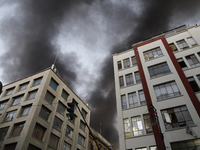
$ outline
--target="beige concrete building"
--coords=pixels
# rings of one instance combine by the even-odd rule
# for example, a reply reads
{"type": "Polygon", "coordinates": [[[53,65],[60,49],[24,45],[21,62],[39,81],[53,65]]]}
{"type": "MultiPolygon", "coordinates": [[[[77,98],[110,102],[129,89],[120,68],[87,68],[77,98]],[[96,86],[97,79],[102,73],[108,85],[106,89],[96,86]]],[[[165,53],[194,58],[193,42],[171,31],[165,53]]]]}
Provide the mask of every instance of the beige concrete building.
{"type": "Polygon", "coordinates": [[[51,68],[45,70],[40,72],[17,81],[11,83],[3,87],[3,91],[0,98],[0,149],[3,150],[73,150],[87,150],[88,148],[89,132],[85,125],[81,115],[77,109],[77,105],[78,105],[82,112],[88,124],[90,123],[90,110],[87,106],[65,83],[51,68]],[[68,120],[66,116],[67,110],[67,102],[69,102],[74,98],[77,104],[75,106],[75,113],[76,117],[71,121],[68,120]]]}
{"type": "Polygon", "coordinates": [[[168,150],[200,150],[200,25],[197,25],[190,27],[183,25],[159,35],[138,43],[134,44],[132,49],[113,55],[115,81],[118,122],[118,127],[120,146],[120,150],[164,150],[165,148],[168,150]],[[162,138],[161,132],[164,136],[164,141],[162,138]],[[193,134],[189,131],[193,130],[193,134]]]}

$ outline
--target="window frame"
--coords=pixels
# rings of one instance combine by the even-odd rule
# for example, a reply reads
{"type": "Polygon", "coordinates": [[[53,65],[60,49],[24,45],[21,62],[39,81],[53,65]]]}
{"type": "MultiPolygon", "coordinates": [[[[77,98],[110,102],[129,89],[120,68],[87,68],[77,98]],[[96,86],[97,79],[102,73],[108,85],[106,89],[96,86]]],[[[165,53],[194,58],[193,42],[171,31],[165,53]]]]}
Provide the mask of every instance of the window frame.
{"type": "Polygon", "coordinates": [[[146,134],[153,134],[153,128],[152,130],[151,120],[149,114],[143,114],[144,124],[146,132],[146,134]]]}
{"type": "Polygon", "coordinates": [[[54,149],[57,149],[60,138],[54,134],[52,133],[51,132],[49,139],[48,146],[54,149]],[[57,141],[54,141],[55,140],[57,141]]]}
{"type": "Polygon", "coordinates": [[[166,75],[170,73],[171,73],[171,71],[167,63],[168,62],[164,62],[151,66],[148,67],[148,71],[150,76],[150,78],[155,78],[166,75]]]}
{"type": "Polygon", "coordinates": [[[20,112],[20,117],[27,116],[29,113],[32,106],[32,104],[27,104],[29,105],[22,106],[21,113],[20,112]],[[25,113],[27,114],[22,114],[26,111],[24,110],[27,109],[28,108],[27,112],[25,113]]]}
{"type": "Polygon", "coordinates": [[[62,115],[64,115],[66,108],[66,106],[60,101],[59,100],[56,111],[62,115]]]}
{"type": "Polygon", "coordinates": [[[82,134],[79,133],[79,136],[78,136],[78,143],[83,146],[85,145],[85,140],[86,138],[82,134]],[[80,140],[82,140],[80,141],[80,140]],[[80,139],[81,138],[81,139],[80,139]]]}
{"type": "Polygon", "coordinates": [[[39,77],[39,78],[34,79],[32,87],[39,85],[40,85],[43,77],[39,77]]]}
{"type": "Polygon", "coordinates": [[[13,125],[13,127],[12,131],[10,135],[11,137],[16,136],[20,136],[25,124],[25,122],[19,122],[21,123],[17,123],[13,125]]]}
{"type": "Polygon", "coordinates": [[[130,86],[135,84],[134,83],[133,74],[131,73],[125,75],[126,82],[126,86],[130,86]]]}
{"type": "Polygon", "coordinates": [[[147,61],[152,60],[159,57],[163,56],[163,53],[160,47],[156,47],[156,48],[151,49],[143,52],[144,59],[147,61]]]}
{"type": "Polygon", "coordinates": [[[12,121],[14,118],[16,114],[17,110],[18,109],[7,112],[4,118],[3,122],[5,122],[12,121]],[[11,115],[11,117],[13,117],[8,120],[6,118],[10,117],[7,115],[11,115]]]}
{"type": "Polygon", "coordinates": [[[47,91],[44,98],[46,102],[47,101],[49,104],[53,105],[52,104],[55,99],[57,97],[48,90],[47,91]],[[47,95],[47,93],[48,93],[48,94],[47,95]],[[49,99],[50,98],[52,99],[49,99]]]}
{"type": "Polygon", "coordinates": [[[43,105],[42,105],[39,113],[39,117],[40,117],[45,120],[48,121],[49,117],[51,113],[51,110],[50,110],[46,107],[43,105]],[[44,114],[41,113],[44,113],[45,111],[45,117],[44,114]],[[47,117],[47,118],[46,119],[46,117],[47,117]]]}
{"type": "Polygon", "coordinates": [[[126,95],[124,94],[122,95],[121,96],[122,109],[127,109],[129,107],[127,107],[126,95]],[[125,104],[126,102],[126,105],[123,104],[125,104]]]}
{"type": "Polygon", "coordinates": [[[6,89],[5,97],[6,96],[11,95],[13,92],[15,88],[16,87],[11,87],[13,88],[6,89]]]}
{"type": "Polygon", "coordinates": [[[119,78],[119,83],[120,87],[124,87],[125,86],[124,83],[124,78],[125,77],[121,76],[119,78]]]}
{"type": "Polygon", "coordinates": [[[63,119],[62,121],[59,117],[55,116],[54,119],[53,123],[53,127],[59,131],[61,131],[63,123],[63,119]]]}
{"type": "Polygon", "coordinates": [[[51,78],[49,85],[50,87],[56,91],[59,85],[57,81],[55,79],[51,78]]]}
{"type": "Polygon", "coordinates": [[[3,140],[4,138],[7,134],[8,130],[10,126],[5,127],[1,128],[0,129],[0,140],[3,140]]]}
{"type": "Polygon", "coordinates": [[[176,42],[178,46],[178,47],[181,51],[186,49],[190,47],[189,46],[185,39],[180,39],[182,40],[176,41],[176,42]]]}
{"type": "Polygon", "coordinates": [[[192,88],[194,92],[199,92],[200,90],[200,88],[195,79],[193,76],[189,76],[191,77],[187,77],[188,82],[190,83],[191,87],[192,88]]]}
{"type": "Polygon", "coordinates": [[[70,138],[71,138],[72,140],[73,136],[74,129],[68,125],[67,126],[65,135],[70,138]]]}
{"type": "Polygon", "coordinates": [[[20,95],[13,97],[13,101],[11,106],[13,106],[17,105],[21,103],[24,97],[24,93],[23,95],[20,95]]]}
{"type": "Polygon", "coordinates": [[[36,123],[32,134],[32,137],[36,138],[38,140],[43,141],[44,136],[46,131],[46,128],[38,123],[36,123]]]}
{"type": "Polygon", "coordinates": [[[195,54],[190,54],[192,55],[185,56],[186,59],[190,66],[191,67],[195,67],[200,66],[200,62],[196,56],[195,54]]]}
{"type": "Polygon", "coordinates": [[[134,136],[139,136],[144,135],[144,129],[141,116],[134,116],[136,117],[131,117],[132,128],[133,136],[136,137],[134,136]],[[140,124],[142,128],[139,128],[139,124],[140,124]],[[137,128],[139,129],[134,131],[135,128],[137,128]],[[136,132],[137,134],[138,135],[135,134],[136,132]]]}
{"type": "Polygon", "coordinates": [[[129,118],[125,118],[127,119],[123,119],[124,131],[125,138],[127,138],[131,137],[131,127],[130,123],[129,118]]]}
{"type": "Polygon", "coordinates": [[[128,94],[129,108],[133,108],[139,106],[138,100],[136,92],[130,92],[132,93],[128,93],[128,94]]]}
{"type": "Polygon", "coordinates": [[[139,98],[140,100],[140,104],[143,105],[141,106],[146,105],[146,100],[145,95],[143,90],[139,90],[138,93],[139,98]]]}
{"type": "Polygon", "coordinates": [[[131,66],[130,59],[128,58],[124,59],[123,58],[123,63],[124,69],[129,68],[131,66]]]}
{"type": "Polygon", "coordinates": [[[0,102],[0,110],[6,109],[4,108],[7,106],[9,99],[7,99],[0,102]]]}
{"type": "Polygon", "coordinates": [[[34,90],[28,92],[28,96],[27,100],[30,100],[35,99],[35,98],[37,94],[38,89],[34,90]]]}
{"type": "Polygon", "coordinates": [[[27,89],[27,88],[29,84],[29,82],[25,82],[27,83],[24,83],[20,85],[19,86],[19,91],[23,91],[23,90],[27,89]]]}
{"type": "Polygon", "coordinates": [[[61,96],[64,100],[68,101],[67,100],[69,96],[69,93],[65,90],[63,88],[61,96]]]}

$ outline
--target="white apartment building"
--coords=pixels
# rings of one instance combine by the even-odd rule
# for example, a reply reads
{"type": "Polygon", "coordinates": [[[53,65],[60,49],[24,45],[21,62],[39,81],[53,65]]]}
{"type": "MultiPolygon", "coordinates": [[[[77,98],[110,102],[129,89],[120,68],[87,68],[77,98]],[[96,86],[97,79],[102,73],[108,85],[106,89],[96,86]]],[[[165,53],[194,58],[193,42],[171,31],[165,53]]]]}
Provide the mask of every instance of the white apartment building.
{"type": "Polygon", "coordinates": [[[1,94],[0,101],[0,150],[88,150],[89,132],[79,111],[77,107],[78,105],[88,124],[90,123],[90,110],[87,106],[65,83],[51,68],[45,70],[35,74],[11,83],[4,86],[1,94]],[[73,98],[76,102],[75,109],[75,113],[76,117],[72,120],[68,120],[66,116],[67,110],[67,103],[72,101],[73,98]]]}
{"type": "Polygon", "coordinates": [[[115,78],[116,98],[118,121],[118,130],[119,134],[120,150],[162,150],[166,148],[168,150],[200,150],[200,25],[189,27],[184,25],[147,40],[134,44],[132,49],[113,55],[114,71],[115,78]],[[162,140],[162,134],[163,132],[164,140],[162,140]],[[192,134],[186,133],[186,130],[192,134]]]}

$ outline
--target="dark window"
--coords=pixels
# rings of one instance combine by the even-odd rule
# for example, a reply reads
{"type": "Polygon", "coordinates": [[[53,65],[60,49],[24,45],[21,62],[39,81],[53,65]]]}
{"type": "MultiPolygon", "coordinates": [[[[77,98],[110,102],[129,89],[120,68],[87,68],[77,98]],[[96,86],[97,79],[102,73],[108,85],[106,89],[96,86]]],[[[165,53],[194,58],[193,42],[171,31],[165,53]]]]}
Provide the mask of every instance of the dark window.
{"type": "Polygon", "coordinates": [[[53,124],[53,127],[60,131],[62,126],[63,121],[59,119],[59,118],[55,116],[53,124]]]}
{"type": "Polygon", "coordinates": [[[31,108],[31,105],[27,105],[22,107],[22,111],[20,116],[23,116],[28,115],[31,108]]]}
{"type": "Polygon", "coordinates": [[[183,71],[184,70],[188,68],[183,59],[181,58],[179,59],[177,59],[177,60],[179,64],[183,71]]]}
{"type": "Polygon", "coordinates": [[[124,80],[122,75],[121,77],[119,77],[120,88],[121,87],[125,86],[124,85],[124,80]]]}
{"type": "Polygon", "coordinates": [[[10,127],[6,127],[4,128],[0,128],[0,140],[3,140],[6,135],[9,128],[10,127]]]}
{"type": "Polygon", "coordinates": [[[198,80],[200,81],[200,75],[197,75],[198,80]]]}
{"type": "Polygon", "coordinates": [[[51,112],[49,109],[44,106],[42,106],[40,111],[39,116],[43,118],[44,120],[48,120],[48,118],[51,112]]]}
{"type": "Polygon", "coordinates": [[[136,82],[137,84],[142,82],[141,81],[140,75],[138,70],[136,73],[135,71],[135,76],[136,82]]]}
{"type": "Polygon", "coordinates": [[[187,78],[189,83],[190,83],[191,86],[194,92],[196,92],[200,91],[200,89],[195,80],[193,77],[188,77],[190,78],[187,78]]]}
{"type": "Polygon", "coordinates": [[[23,95],[15,97],[13,101],[12,106],[19,104],[20,104],[23,98],[23,95]]]}
{"type": "Polygon", "coordinates": [[[146,131],[147,134],[152,133],[153,133],[151,122],[149,114],[144,114],[146,115],[143,115],[145,125],[146,131]]]}
{"type": "Polygon", "coordinates": [[[4,148],[4,150],[15,150],[17,143],[13,143],[9,144],[6,144],[4,148]]]}
{"type": "Polygon", "coordinates": [[[32,136],[36,138],[37,138],[37,139],[42,141],[44,135],[46,130],[46,128],[37,123],[36,123],[32,136]]]}
{"type": "Polygon", "coordinates": [[[79,144],[83,146],[84,146],[85,141],[85,137],[80,134],[79,133],[78,142],[79,144]]]}
{"type": "Polygon", "coordinates": [[[185,40],[184,39],[176,42],[178,46],[181,50],[183,50],[187,48],[189,48],[189,47],[185,40]]]}
{"type": "Polygon", "coordinates": [[[121,96],[122,109],[127,109],[127,107],[126,96],[125,95],[121,95],[121,96]]]}
{"type": "Polygon", "coordinates": [[[118,61],[118,70],[121,70],[122,68],[122,66],[121,61],[118,61]]]}
{"type": "Polygon", "coordinates": [[[138,92],[139,96],[141,105],[146,105],[146,101],[145,97],[144,92],[145,91],[141,90],[139,91],[138,92]]]}
{"type": "Polygon", "coordinates": [[[0,102],[0,110],[5,108],[8,102],[8,100],[3,100],[5,101],[0,102]]]}
{"type": "Polygon", "coordinates": [[[53,101],[55,97],[53,94],[48,91],[47,91],[45,96],[45,100],[49,103],[52,104],[53,101]]]}
{"type": "Polygon", "coordinates": [[[20,91],[25,90],[27,87],[29,83],[28,81],[27,83],[21,84],[19,90],[20,91]]]}
{"type": "Polygon", "coordinates": [[[49,140],[49,144],[48,145],[54,149],[57,149],[57,146],[59,141],[59,137],[58,137],[55,135],[51,133],[49,140]]]}
{"type": "Polygon", "coordinates": [[[192,55],[186,56],[186,58],[191,67],[193,67],[200,66],[200,62],[199,61],[193,53],[192,55]]]}
{"type": "Polygon", "coordinates": [[[130,74],[125,75],[126,79],[126,84],[127,86],[132,85],[134,84],[133,77],[132,73],[130,74]]]}
{"type": "Polygon", "coordinates": [[[134,93],[129,93],[128,96],[129,104],[129,108],[135,107],[138,106],[138,102],[136,92],[132,92],[134,93]]]}
{"type": "Polygon", "coordinates": [[[12,136],[16,136],[20,135],[23,129],[25,122],[20,123],[14,124],[13,131],[11,135],[12,136]]]}
{"type": "Polygon", "coordinates": [[[128,57],[127,59],[125,59],[123,60],[124,68],[126,68],[130,67],[130,61],[128,57]]]}
{"type": "Polygon", "coordinates": [[[160,111],[162,112],[162,116],[165,124],[166,129],[171,129],[180,127],[184,127],[187,125],[185,124],[190,125],[194,125],[193,121],[188,110],[186,106],[179,106],[181,107],[177,107],[164,110],[160,111]]]}
{"type": "Polygon", "coordinates": [[[70,150],[71,149],[71,145],[69,143],[65,142],[64,141],[64,146],[63,150],[70,150]]]}
{"type": "Polygon", "coordinates": [[[66,102],[69,95],[63,88],[62,95],[61,95],[63,98],[64,100],[65,98],[66,102]]]}
{"type": "Polygon", "coordinates": [[[172,148],[172,150],[199,150],[200,148],[200,139],[195,139],[193,140],[183,141],[170,143],[172,148]]]}
{"type": "Polygon", "coordinates": [[[145,60],[149,60],[153,59],[157,57],[163,56],[163,54],[160,48],[161,47],[156,47],[158,48],[155,48],[151,50],[144,52],[144,56],[145,60]]]}
{"type": "Polygon", "coordinates": [[[82,114],[85,119],[86,117],[87,113],[82,107],[82,114]]]}
{"type": "Polygon", "coordinates": [[[30,91],[28,94],[28,100],[33,99],[34,99],[37,93],[37,90],[33,90],[35,91],[30,91]]]}
{"type": "Polygon", "coordinates": [[[73,129],[69,126],[67,126],[66,131],[66,136],[70,138],[73,138],[73,129]]]}
{"type": "Polygon", "coordinates": [[[174,43],[173,43],[169,44],[169,45],[173,52],[179,51],[178,50],[174,43]]]}
{"type": "Polygon", "coordinates": [[[154,66],[148,67],[148,70],[151,78],[161,76],[167,74],[171,72],[169,68],[167,63],[165,62],[154,66]]]}
{"type": "Polygon", "coordinates": [[[85,131],[86,126],[84,122],[82,121],[80,121],[80,129],[84,131],[85,131]]]}
{"type": "Polygon", "coordinates": [[[134,56],[132,57],[131,58],[133,67],[135,65],[137,65],[137,61],[135,56],[134,56]]]}
{"type": "Polygon", "coordinates": [[[42,77],[35,79],[33,85],[34,86],[39,85],[41,83],[42,77]]]}
{"type": "Polygon", "coordinates": [[[64,115],[65,109],[66,108],[65,105],[64,105],[60,102],[59,102],[57,107],[57,111],[63,115],[64,115]]]}
{"type": "Polygon", "coordinates": [[[12,111],[8,112],[7,113],[5,117],[3,122],[5,122],[13,120],[17,110],[12,111]]]}
{"type": "Polygon", "coordinates": [[[41,149],[31,144],[30,143],[27,150],[41,150],[41,149]]]}
{"type": "Polygon", "coordinates": [[[56,91],[58,86],[58,83],[52,78],[50,82],[50,86],[56,91]]]}
{"type": "Polygon", "coordinates": [[[7,89],[6,92],[5,96],[11,95],[14,89],[15,88],[9,88],[11,89],[7,89]]]}

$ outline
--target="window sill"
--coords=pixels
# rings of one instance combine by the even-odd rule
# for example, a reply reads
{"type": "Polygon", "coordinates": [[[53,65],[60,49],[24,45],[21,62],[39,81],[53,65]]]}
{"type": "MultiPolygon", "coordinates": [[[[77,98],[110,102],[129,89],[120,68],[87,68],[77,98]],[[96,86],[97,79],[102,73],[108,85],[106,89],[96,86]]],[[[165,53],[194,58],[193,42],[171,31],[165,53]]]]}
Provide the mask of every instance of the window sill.
{"type": "Polygon", "coordinates": [[[44,143],[44,142],[36,137],[32,136],[32,138],[33,138],[43,143],[44,143]]]}
{"type": "Polygon", "coordinates": [[[48,119],[46,120],[39,115],[37,116],[46,122],[49,123],[48,119]]]}
{"type": "Polygon", "coordinates": [[[155,77],[151,77],[150,80],[151,80],[162,77],[172,74],[174,73],[172,72],[162,75],[160,75],[155,77]]]}
{"type": "Polygon", "coordinates": [[[164,99],[160,100],[155,101],[157,102],[163,101],[176,98],[183,96],[184,95],[178,95],[180,96],[176,96],[164,99]]]}
{"type": "Polygon", "coordinates": [[[54,129],[60,132],[62,131],[53,126],[54,129]]]}
{"type": "Polygon", "coordinates": [[[126,86],[120,87],[120,89],[121,89],[133,86],[138,85],[143,83],[140,83],[142,82],[138,83],[126,86]]]}
{"type": "MultiPolygon", "coordinates": [[[[176,130],[186,129],[186,126],[182,127],[181,127],[170,129],[166,129],[165,132],[168,132],[176,130]]],[[[196,127],[198,125],[192,125],[189,127],[196,127]]]]}
{"type": "Polygon", "coordinates": [[[118,71],[121,71],[134,67],[139,65],[132,65],[132,66],[124,68],[123,70],[123,68],[119,70],[118,68],[118,71]]]}
{"type": "Polygon", "coordinates": [[[154,60],[165,56],[166,55],[161,55],[163,56],[159,56],[152,59],[146,60],[144,61],[146,62],[154,60]]]}
{"type": "Polygon", "coordinates": [[[126,108],[127,109],[122,109],[122,111],[128,110],[131,109],[137,108],[145,106],[148,106],[146,105],[138,105],[140,106],[126,108]]]}

